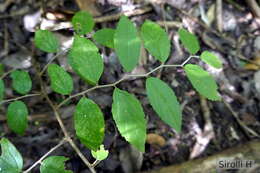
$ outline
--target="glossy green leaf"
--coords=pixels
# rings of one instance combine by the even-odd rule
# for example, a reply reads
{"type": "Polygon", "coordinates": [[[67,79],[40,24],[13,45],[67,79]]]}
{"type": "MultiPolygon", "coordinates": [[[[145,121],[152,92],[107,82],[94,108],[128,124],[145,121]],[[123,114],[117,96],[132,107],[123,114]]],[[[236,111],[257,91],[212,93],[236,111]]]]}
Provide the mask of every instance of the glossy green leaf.
{"type": "Polygon", "coordinates": [[[2,101],[4,97],[5,91],[5,87],[4,82],[1,78],[0,80],[0,101],[2,101]]]}
{"type": "Polygon", "coordinates": [[[196,36],[185,29],[182,28],[178,30],[178,34],[181,41],[185,48],[187,49],[190,54],[196,54],[200,49],[199,41],[198,40],[196,36]]]}
{"type": "Polygon", "coordinates": [[[80,100],[76,107],[76,109],[74,113],[74,124],[77,136],[84,145],[90,149],[95,151],[99,148],[103,141],[105,127],[103,114],[97,104],[96,104],[91,100],[84,97],[80,99],[80,100]]]}
{"type": "Polygon", "coordinates": [[[98,43],[102,45],[110,48],[114,48],[114,36],[115,30],[113,29],[106,28],[102,29],[98,31],[94,34],[93,39],[98,43]]]}
{"type": "Polygon", "coordinates": [[[146,86],[147,94],[149,101],[151,104],[153,108],[162,120],[173,128],[178,132],[182,131],[181,130],[182,118],[181,108],[179,103],[172,89],[164,82],[157,78],[151,77],[146,80],[146,86]]]}
{"type": "Polygon", "coordinates": [[[93,28],[95,24],[92,16],[86,11],[80,11],[78,12],[74,15],[72,19],[72,23],[76,33],[82,35],[89,33],[93,28]]]}
{"type": "Polygon", "coordinates": [[[161,62],[165,62],[169,56],[170,52],[170,50],[171,44],[170,46],[170,41],[166,32],[157,24],[153,22],[149,21],[145,21],[141,28],[141,35],[144,42],[144,46],[148,51],[148,52],[161,62]]]}
{"type": "Polygon", "coordinates": [[[188,64],[184,66],[184,71],[185,69],[186,74],[192,85],[201,95],[211,100],[216,101],[221,99],[221,98],[218,93],[217,88],[218,90],[218,87],[215,81],[211,75],[206,71],[201,68],[200,66],[191,64],[188,64]]]}
{"type": "Polygon", "coordinates": [[[73,172],[69,170],[65,170],[65,162],[70,159],[67,158],[62,156],[51,156],[42,161],[40,168],[40,173],[73,173],[73,172]]]}
{"type": "Polygon", "coordinates": [[[26,129],[28,125],[28,121],[27,117],[28,115],[28,111],[27,106],[23,103],[25,102],[19,101],[14,101],[8,106],[7,113],[7,123],[10,129],[16,133],[20,135],[22,135],[24,134],[26,129]]]}
{"type": "Polygon", "coordinates": [[[7,139],[6,138],[2,138],[0,142],[1,146],[1,149],[2,153],[0,157],[0,173],[20,173],[22,169],[23,165],[23,160],[21,155],[14,145],[7,139]]]}
{"type": "Polygon", "coordinates": [[[107,158],[109,153],[107,149],[106,151],[104,148],[104,145],[101,145],[99,150],[95,151],[91,150],[91,153],[93,157],[97,160],[103,160],[107,158]]]}
{"type": "Polygon", "coordinates": [[[142,107],[140,103],[135,97],[136,96],[132,95],[125,91],[124,91],[117,88],[114,91],[113,95],[113,99],[112,110],[113,118],[120,133],[126,140],[136,148],[142,152],[146,151],[145,150],[146,130],[146,124],[145,115],[143,111],[142,107]]]}
{"type": "Polygon", "coordinates": [[[83,79],[88,83],[93,85],[97,83],[103,72],[104,67],[103,60],[101,56],[98,52],[98,49],[90,40],[76,36],[71,50],[70,49],[69,58],[69,63],[75,72],[83,79]]]}
{"type": "Polygon", "coordinates": [[[60,44],[58,40],[55,35],[51,32],[47,30],[38,30],[35,32],[35,36],[34,40],[36,47],[43,51],[51,53],[58,52],[59,50],[60,44]]]}
{"type": "Polygon", "coordinates": [[[50,64],[48,67],[47,71],[50,78],[51,84],[51,86],[52,90],[60,94],[66,95],[70,94],[73,90],[73,81],[71,77],[63,68],[56,64],[50,64]]]}
{"type": "Polygon", "coordinates": [[[32,87],[32,83],[29,73],[25,71],[21,70],[16,70],[11,73],[12,82],[12,86],[15,91],[20,94],[26,94],[30,91],[32,87]]]}
{"type": "Polygon", "coordinates": [[[83,49],[83,52],[90,52],[90,53],[94,52],[98,52],[99,51],[96,45],[91,41],[90,40],[83,37],[81,37],[77,35],[74,38],[74,39],[73,43],[72,48],[71,50],[76,51],[81,51],[79,50],[83,49]]]}
{"type": "Polygon", "coordinates": [[[208,51],[204,51],[204,53],[203,51],[200,57],[202,60],[203,61],[209,65],[211,65],[213,67],[218,68],[222,68],[222,64],[220,60],[218,58],[214,53],[208,51]]]}
{"type": "Polygon", "coordinates": [[[126,71],[129,72],[136,66],[139,60],[140,54],[141,42],[139,37],[138,36],[137,30],[133,23],[125,16],[122,16],[119,21],[116,30],[114,37],[114,43],[115,51],[117,54],[120,62],[126,71]]]}

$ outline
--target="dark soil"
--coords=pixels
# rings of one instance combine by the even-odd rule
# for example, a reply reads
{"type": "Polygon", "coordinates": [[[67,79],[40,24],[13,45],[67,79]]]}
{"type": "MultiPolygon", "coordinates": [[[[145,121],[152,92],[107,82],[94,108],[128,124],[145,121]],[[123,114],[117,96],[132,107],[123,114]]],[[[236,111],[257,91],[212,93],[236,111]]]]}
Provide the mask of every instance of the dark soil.
{"type": "MultiPolygon", "coordinates": [[[[103,15],[112,15],[120,12],[126,8],[137,8],[149,5],[153,9],[145,14],[129,17],[139,26],[147,19],[155,21],[166,21],[177,22],[195,33],[200,40],[202,50],[209,50],[215,52],[221,59],[224,65],[223,69],[217,71],[196,60],[191,61],[201,65],[211,73],[219,84],[219,91],[223,99],[227,103],[207,101],[207,105],[210,112],[210,124],[214,128],[209,132],[214,133],[214,137],[203,135],[204,127],[208,122],[205,118],[199,94],[195,92],[184,73],[182,69],[165,69],[158,73],[154,73],[153,76],[159,76],[169,84],[175,92],[179,101],[183,106],[183,123],[181,133],[177,133],[167,125],[160,120],[148,102],[145,90],[145,82],[143,78],[133,79],[120,83],[117,87],[128,91],[136,96],[142,104],[148,121],[147,134],[157,134],[165,139],[165,146],[160,146],[152,144],[148,141],[146,145],[146,152],[142,155],[131,148],[127,142],[119,135],[111,115],[112,94],[113,88],[98,89],[86,95],[93,100],[102,108],[106,122],[106,135],[104,143],[105,148],[109,149],[109,157],[96,167],[97,172],[102,173],[126,172],[127,173],[138,171],[138,164],[143,163],[139,171],[145,171],[169,165],[181,163],[189,160],[192,152],[197,152],[197,157],[203,157],[211,155],[228,148],[259,138],[260,132],[260,82],[259,78],[260,40],[260,19],[253,15],[247,3],[243,1],[235,1],[241,10],[224,0],[222,10],[223,20],[223,31],[221,35],[217,30],[216,20],[210,25],[206,25],[201,17],[200,5],[206,12],[216,1],[193,1],[183,0],[177,1],[171,0],[166,3],[162,0],[154,0],[147,4],[141,0],[98,0],[98,10],[103,15]],[[199,140],[207,141],[204,148],[200,151],[195,151],[194,147],[199,140]],[[243,126],[251,129],[258,137],[246,130],[243,126]],[[255,65],[257,59],[259,64],[255,65]]],[[[73,13],[79,10],[77,4],[71,0],[46,1],[18,0],[0,0],[0,61],[4,64],[6,72],[14,68],[22,68],[29,72],[33,80],[33,93],[41,90],[32,63],[31,55],[34,50],[42,68],[54,54],[47,54],[35,49],[33,43],[34,32],[29,32],[28,22],[37,22],[30,28],[37,27],[48,19],[48,14],[61,15],[61,19],[55,19],[56,24],[70,20],[73,13]],[[39,18],[35,17],[25,21],[25,16],[31,16],[41,10],[42,19],[38,22],[39,18]]],[[[23,99],[29,107],[31,120],[25,135],[20,137],[8,129],[5,119],[7,104],[0,106],[0,127],[1,137],[6,137],[14,144],[21,153],[24,159],[24,169],[28,168],[62,139],[63,134],[46,100],[39,96],[23,99]]],[[[115,56],[114,52],[100,46],[100,52],[104,58],[105,64],[105,70],[99,83],[103,84],[112,83],[120,79],[124,73],[115,56]]],[[[85,165],[70,146],[65,144],[50,155],[61,155],[70,158],[67,162],[67,168],[76,173],[85,173],[89,172],[85,165]]],[[[178,27],[168,25],[167,29],[172,42],[171,56],[167,62],[169,64],[180,64],[189,56],[176,39],[178,27]]],[[[61,108],[63,120],[71,134],[75,134],[73,126],[73,109],[79,98],[75,98],[67,105],[61,108]]],[[[136,73],[148,72],[160,64],[144,52],[145,57],[136,70],[136,73]]],[[[72,39],[74,31],[70,28],[66,28],[55,31],[58,37],[64,41],[72,39]]],[[[74,94],[90,87],[72,72],[75,86],[74,94]]],[[[6,99],[18,97],[20,95],[11,90],[11,77],[6,77],[6,99]]],[[[96,25],[95,30],[105,27],[115,28],[117,21],[105,21],[96,25]]],[[[89,150],[85,147],[75,138],[77,144],[85,156],[92,162],[94,161],[89,150]]],[[[49,96],[54,103],[59,103],[64,97],[54,93],[49,89],[49,96]]],[[[66,55],[61,55],[55,61],[71,71],[67,64],[66,55]]],[[[39,172],[38,166],[31,172],[39,172]]],[[[45,80],[49,82],[46,75],[45,80]]]]}

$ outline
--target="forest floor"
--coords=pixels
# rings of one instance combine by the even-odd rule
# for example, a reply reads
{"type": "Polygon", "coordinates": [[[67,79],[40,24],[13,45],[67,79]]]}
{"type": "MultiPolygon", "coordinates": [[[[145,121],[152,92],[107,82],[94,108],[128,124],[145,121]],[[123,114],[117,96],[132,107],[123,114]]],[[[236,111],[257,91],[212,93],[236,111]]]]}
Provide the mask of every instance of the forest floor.
{"type": "MultiPolygon", "coordinates": [[[[30,0],[0,0],[0,61],[5,67],[5,72],[15,68],[24,69],[30,73],[34,83],[32,93],[36,93],[39,89],[32,65],[31,53],[34,49],[33,38],[36,27],[53,30],[65,49],[71,46],[73,35],[73,30],[68,23],[75,12],[79,10],[87,10],[96,16],[96,23],[95,30],[106,27],[115,28],[119,14],[126,14],[139,26],[147,19],[157,22],[168,32],[172,45],[170,58],[165,64],[180,64],[189,56],[179,43],[177,34],[178,28],[185,27],[199,38],[201,50],[210,50],[217,54],[223,63],[223,68],[219,70],[214,69],[200,62],[194,60],[210,72],[217,82],[223,101],[215,102],[206,100],[194,91],[183,71],[178,69],[165,69],[155,74],[171,86],[183,107],[182,130],[179,134],[160,120],[149,104],[146,96],[144,79],[139,78],[122,82],[117,86],[134,94],[141,102],[148,120],[147,132],[149,137],[146,143],[146,152],[141,154],[130,146],[118,133],[111,115],[112,94],[113,88],[106,88],[89,92],[87,96],[95,101],[102,109],[106,122],[106,134],[104,144],[109,151],[109,157],[96,167],[97,173],[128,173],[140,171],[147,171],[171,165],[182,163],[194,158],[200,158],[210,156],[229,148],[251,141],[259,139],[260,135],[260,3],[256,6],[259,1],[225,0],[210,1],[198,0],[77,0],[38,1],[30,0]]],[[[63,135],[50,107],[41,96],[23,99],[30,109],[30,124],[24,136],[18,136],[9,130],[6,121],[5,114],[8,103],[0,107],[0,127],[1,137],[6,137],[11,140],[24,157],[24,167],[28,168],[62,139],[63,135]]],[[[105,63],[105,69],[99,84],[113,83],[125,75],[117,60],[114,51],[101,47],[100,51],[105,63]]],[[[67,168],[76,173],[87,173],[88,169],[69,145],[65,145],[54,151],[51,155],[62,155],[70,158],[66,163],[67,168]]],[[[75,98],[68,105],[61,107],[61,115],[66,127],[73,135],[73,110],[79,98],[75,98]]],[[[148,72],[160,64],[144,51],[142,51],[142,59],[133,73],[139,74],[148,72]]],[[[47,54],[37,50],[37,58],[43,67],[55,54],[47,54]]],[[[90,87],[83,82],[78,76],[74,75],[75,92],[82,91],[90,87]]],[[[20,96],[11,90],[11,81],[8,76],[5,80],[7,86],[5,99],[10,99],[20,96]]],[[[70,72],[72,71],[67,63],[67,56],[65,52],[55,60],[70,72]]],[[[94,161],[89,151],[75,139],[82,152],[89,160],[94,161]]],[[[57,103],[65,98],[49,91],[50,98],[57,103]]]]}

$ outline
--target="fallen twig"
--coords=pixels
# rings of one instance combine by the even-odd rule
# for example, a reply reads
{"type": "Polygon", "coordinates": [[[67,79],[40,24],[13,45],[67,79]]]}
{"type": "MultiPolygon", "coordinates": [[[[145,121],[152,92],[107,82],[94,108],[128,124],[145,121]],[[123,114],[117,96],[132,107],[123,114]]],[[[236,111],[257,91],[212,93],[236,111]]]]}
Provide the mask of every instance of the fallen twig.
{"type": "MultiPolygon", "coordinates": [[[[216,172],[217,165],[217,161],[220,160],[252,160],[256,161],[259,160],[260,156],[260,141],[252,141],[223,151],[214,155],[207,157],[188,161],[181,164],[164,167],[158,170],[151,171],[147,172],[142,172],[145,173],[200,173],[204,172],[202,173],[216,172]]],[[[260,166],[257,164],[255,164],[255,166],[260,166]]]]}
{"type": "Polygon", "coordinates": [[[239,118],[238,114],[234,111],[230,104],[223,99],[223,102],[228,109],[234,117],[237,122],[242,128],[244,131],[246,135],[248,135],[249,138],[250,136],[249,134],[253,135],[255,137],[259,137],[259,135],[253,130],[245,125],[244,122],[242,122],[239,118]]]}
{"type": "Polygon", "coordinates": [[[205,149],[212,138],[214,138],[215,135],[214,134],[213,126],[210,117],[210,110],[208,106],[207,101],[204,97],[200,95],[200,102],[203,115],[203,116],[205,123],[204,128],[202,133],[197,135],[197,140],[195,146],[194,146],[192,151],[190,155],[190,159],[192,159],[196,157],[202,153],[205,149]]]}
{"type": "Polygon", "coordinates": [[[252,12],[256,17],[260,18],[260,8],[258,4],[255,0],[246,0],[246,1],[252,12]]]}

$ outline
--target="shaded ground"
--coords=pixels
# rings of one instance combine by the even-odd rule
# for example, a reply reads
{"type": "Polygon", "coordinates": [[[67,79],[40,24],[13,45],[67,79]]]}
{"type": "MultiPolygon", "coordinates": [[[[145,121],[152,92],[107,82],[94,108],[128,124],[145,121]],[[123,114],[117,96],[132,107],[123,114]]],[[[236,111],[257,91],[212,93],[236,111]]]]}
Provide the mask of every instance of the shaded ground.
{"type": "MultiPolygon", "coordinates": [[[[148,127],[147,131],[153,138],[147,141],[146,150],[143,156],[128,145],[123,138],[119,136],[111,116],[112,88],[99,89],[89,93],[88,97],[94,100],[103,110],[106,121],[106,132],[105,145],[110,151],[109,158],[97,165],[97,172],[134,172],[138,169],[147,171],[160,167],[184,162],[194,157],[208,156],[223,150],[254,139],[259,139],[260,131],[260,74],[259,70],[260,64],[260,19],[252,15],[252,10],[245,1],[237,1],[236,5],[223,1],[222,9],[217,6],[221,13],[215,15],[213,7],[214,1],[187,1],[183,0],[177,1],[152,0],[148,3],[141,0],[130,1],[124,0],[99,0],[98,7],[89,4],[95,0],[89,0],[86,6],[78,1],[82,9],[86,9],[97,15],[106,15],[110,16],[127,10],[142,9],[149,6],[149,10],[137,15],[132,15],[131,19],[139,26],[147,19],[159,22],[162,26],[166,28],[172,41],[172,49],[171,56],[167,62],[169,64],[180,64],[189,56],[182,48],[177,40],[177,29],[183,26],[198,35],[203,50],[210,50],[218,54],[224,64],[224,68],[217,71],[202,64],[215,78],[219,85],[221,94],[225,102],[214,102],[206,101],[195,92],[181,69],[166,69],[154,75],[159,76],[173,88],[180,102],[183,106],[183,127],[182,132],[178,134],[158,118],[148,103],[145,92],[143,79],[134,79],[120,83],[118,87],[136,95],[143,105],[148,120],[148,127]],[[216,20],[221,14],[223,20],[216,20]],[[217,29],[223,30],[222,35],[217,29]]],[[[33,49],[33,31],[36,26],[51,28],[55,26],[61,27],[60,23],[69,21],[73,13],[79,9],[74,1],[64,0],[43,2],[39,1],[8,0],[0,1],[0,58],[5,67],[5,71],[15,68],[23,68],[29,71],[33,79],[33,92],[39,91],[39,84],[36,79],[35,72],[31,66],[31,59],[30,54],[33,49]]],[[[62,139],[63,135],[48,104],[41,97],[25,98],[24,101],[30,106],[30,125],[25,136],[17,136],[9,130],[5,122],[6,103],[1,109],[1,137],[5,136],[12,141],[23,155],[26,169],[62,139]]],[[[112,83],[121,78],[124,74],[112,50],[101,48],[100,50],[105,62],[105,71],[101,79],[100,84],[112,83]]],[[[74,172],[89,172],[70,146],[66,144],[52,154],[55,155],[63,155],[70,158],[66,166],[74,172]]],[[[151,70],[160,64],[143,51],[143,59],[133,73],[143,73],[151,70]]],[[[75,98],[68,106],[64,106],[61,110],[66,127],[72,132],[72,114],[74,106],[79,98],[75,98]]],[[[73,33],[71,28],[63,27],[55,32],[62,41],[64,49],[71,44],[73,33]]],[[[115,28],[116,21],[109,18],[97,24],[95,30],[105,27],[115,28]]],[[[53,55],[43,53],[37,50],[37,57],[43,68],[53,55]]],[[[89,88],[74,74],[75,93],[89,88]]],[[[19,96],[10,89],[10,80],[8,76],[5,80],[7,88],[6,99],[19,96]]],[[[66,55],[61,55],[56,60],[70,71],[66,61],[66,55]]],[[[59,102],[64,98],[49,91],[52,101],[59,102]]],[[[85,147],[81,146],[82,152],[92,161],[90,153],[85,147]]],[[[193,60],[195,64],[200,62],[193,60]]]]}

